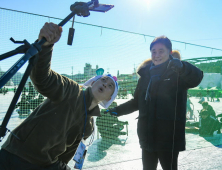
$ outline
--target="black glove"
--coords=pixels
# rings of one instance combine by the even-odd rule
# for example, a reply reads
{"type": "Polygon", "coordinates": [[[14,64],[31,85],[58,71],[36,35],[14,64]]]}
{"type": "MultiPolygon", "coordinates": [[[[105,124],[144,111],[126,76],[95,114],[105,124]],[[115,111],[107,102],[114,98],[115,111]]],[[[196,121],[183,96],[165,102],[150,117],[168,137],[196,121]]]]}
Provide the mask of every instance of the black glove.
{"type": "Polygon", "coordinates": [[[117,116],[116,108],[112,108],[103,112],[105,113],[103,114],[107,114],[108,113],[113,116],[117,116]]]}
{"type": "Polygon", "coordinates": [[[78,16],[88,17],[90,14],[89,9],[87,3],[81,2],[75,2],[74,4],[70,6],[70,10],[73,11],[75,11],[78,16]]]}
{"type": "Polygon", "coordinates": [[[183,71],[183,67],[184,68],[183,64],[179,59],[175,58],[174,58],[170,60],[169,67],[170,68],[174,71],[179,73],[180,75],[183,71]]]}

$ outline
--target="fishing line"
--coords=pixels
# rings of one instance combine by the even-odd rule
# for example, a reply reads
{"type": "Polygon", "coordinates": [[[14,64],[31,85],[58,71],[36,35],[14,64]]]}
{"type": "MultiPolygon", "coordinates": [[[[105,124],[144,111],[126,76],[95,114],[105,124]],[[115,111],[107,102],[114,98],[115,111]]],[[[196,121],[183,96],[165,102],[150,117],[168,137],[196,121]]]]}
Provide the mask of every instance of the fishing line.
{"type": "Polygon", "coordinates": [[[171,170],[174,168],[172,168],[173,166],[173,162],[174,148],[174,144],[175,134],[175,130],[176,116],[177,103],[178,89],[179,76],[179,72],[175,72],[177,73],[177,83],[176,98],[175,111],[174,122],[174,126],[173,137],[172,152],[171,166],[171,170]]]}

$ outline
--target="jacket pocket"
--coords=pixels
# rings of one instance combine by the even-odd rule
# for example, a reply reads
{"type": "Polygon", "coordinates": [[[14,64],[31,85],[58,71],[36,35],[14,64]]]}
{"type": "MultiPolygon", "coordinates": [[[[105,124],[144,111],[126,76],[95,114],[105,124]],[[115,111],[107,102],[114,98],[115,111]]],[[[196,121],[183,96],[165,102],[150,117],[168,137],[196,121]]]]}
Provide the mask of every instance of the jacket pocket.
{"type": "Polygon", "coordinates": [[[39,121],[28,123],[24,123],[24,122],[19,126],[21,127],[17,127],[13,132],[17,137],[15,139],[22,141],[20,142],[25,142],[30,135],[32,135],[33,132],[38,125],[40,120],[39,121]]]}
{"type": "Polygon", "coordinates": [[[64,137],[64,133],[61,132],[63,131],[59,131],[52,126],[46,121],[44,120],[40,120],[36,125],[30,132],[30,133],[25,140],[22,148],[26,154],[28,156],[36,160],[34,161],[37,162],[43,162],[41,163],[53,162],[56,156],[65,151],[65,142],[66,138],[64,137]],[[53,153],[49,153],[50,148],[55,148],[56,146],[57,150],[56,148],[53,153]],[[32,154],[35,153],[35,155],[32,154]]]}
{"type": "Polygon", "coordinates": [[[147,116],[140,116],[138,117],[137,128],[137,133],[140,141],[146,141],[147,139],[148,130],[146,129],[148,129],[147,125],[148,123],[147,116]]]}
{"type": "Polygon", "coordinates": [[[43,149],[46,147],[50,147],[62,140],[64,138],[64,134],[51,125],[46,121],[44,120],[40,120],[36,125],[30,132],[30,133],[27,137],[25,141],[25,144],[26,142],[29,146],[31,143],[34,143],[33,146],[35,145],[37,145],[35,146],[43,149]],[[30,144],[29,143],[30,141],[30,144]]]}

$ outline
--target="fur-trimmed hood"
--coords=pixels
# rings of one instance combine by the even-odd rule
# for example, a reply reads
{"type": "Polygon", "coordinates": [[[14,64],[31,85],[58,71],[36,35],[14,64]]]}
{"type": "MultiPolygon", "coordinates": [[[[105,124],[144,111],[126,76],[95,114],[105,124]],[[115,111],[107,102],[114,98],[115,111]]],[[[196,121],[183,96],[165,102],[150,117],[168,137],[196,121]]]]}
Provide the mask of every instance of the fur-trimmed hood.
{"type": "MultiPolygon", "coordinates": [[[[150,58],[145,60],[138,66],[137,71],[138,76],[140,76],[138,73],[141,69],[147,66],[147,65],[152,63],[152,59],[150,58]]],[[[173,50],[171,54],[173,57],[173,58],[177,58],[177,59],[181,60],[181,56],[179,51],[177,50],[173,50]]]]}
{"type": "Polygon", "coordinates": [[[141,69],[146,67],[148,65],[152,63],[152,59],[151,58],[149,59],[144,60],[138,67],[137,70],[137,74],[140,78],[140,75],[138,73],[141,69]]]}

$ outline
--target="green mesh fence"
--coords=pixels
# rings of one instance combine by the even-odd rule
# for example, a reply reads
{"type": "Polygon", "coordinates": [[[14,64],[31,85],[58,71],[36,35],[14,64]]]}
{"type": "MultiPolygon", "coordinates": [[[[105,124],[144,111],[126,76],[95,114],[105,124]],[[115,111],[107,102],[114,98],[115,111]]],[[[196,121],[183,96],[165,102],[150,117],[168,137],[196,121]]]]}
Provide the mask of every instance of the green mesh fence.
{"type": "MultiPolygon", "coordinates": [[[[72,47],[67,45],[68,31],[71,26],[71,21],[63,27],[62,37],[59,42],[55,44],[53,52],[52,67],[53,70],[81,84],[96,74],[95,71],[98,68],[104,68],[105,72],[117,76],[120,89],[117,98],[111,107],[122,104],[132,98],[138,79],[136,72],[137,67],[146,59],[150,58],[149,46],[153,38],[152,36],[144,35],[106,28],[79,23],[74,23],[75,31],[74,39],[72,47]]],[[[218,116],[222,111],[222,63],[221,59],[222,54],[221,50],[176,41],[172,41],[173,45],[173,49],[179,50],[182,56],[182,60],[187,60],[203,70],[204,72],[204,78],[199,86],[188,91],[189,97],[187,111],[187,115],[188,119],[191,113],[194,115],[192,120],[187,120],[186,133],[186,149],[189,150],[222,144],[222,136],[215,131],[213,137],[199,137],[198,130],[195,126],[199,119],[199,112],[203,108],[199,101],[203,100],[208,101],[218,116]]],[[[102,117],[95,117],[95,132],[93,144],[89,148],[83,168],[97,167],[103,165],[112,164],[132,160],[141,159],[141,151],[136,131],[138,111],[133,113],[119,118],[103,114],[103,110],[101,110],[102,117]]],[[[45,22],[49,22],[60,23],[60,19],[13,11],[4,9],[0,9],[0,38],[1,42],[0,51],[0,55],[12,50],[20,45],[14,44],[8,39],[12,37],[16,40],[27,40],[32,44],[38,37],[39,31],[45,22]]],[[[8,125],[8,129],[12,130],[18,125],[25,120],[28,115],[40,104],[46,99],[34,89],[30,79],[28,79],[8,125]]],[[[2,121],[11,101],[24,73],[27,64],[26,63],[0,91],[0,122],[2,121]]],[[[20,54],[4,60],[0,61],[0,75],[7,71],[22,55],[20,54]]],[[[68,163],[72,168],[75,162],[71,161],[68,163]]],[[[0,144],[1,146],[7,137],[0,144]]]]}

